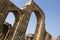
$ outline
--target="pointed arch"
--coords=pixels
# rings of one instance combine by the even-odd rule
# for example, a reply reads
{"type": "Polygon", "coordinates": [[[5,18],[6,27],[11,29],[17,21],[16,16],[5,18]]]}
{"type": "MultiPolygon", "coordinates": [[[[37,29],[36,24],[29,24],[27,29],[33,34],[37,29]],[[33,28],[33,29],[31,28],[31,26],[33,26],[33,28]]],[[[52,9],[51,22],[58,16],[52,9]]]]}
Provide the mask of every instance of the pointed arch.
{"type": "Polygon", "coordinates": [[[36,27],[37,23],[36,16],[34,12],[32,12],[29,22],[27,27],[26,34],[30,34],[28,33],[34,34],[35,32],[36,27]]]}
{"type": "Polygon", "coordinates": [[[15,21],[15,17],[13,12],[9,12],[5,20],[5,21],[9,23],[13,26],[13,25],[15,21]]]}

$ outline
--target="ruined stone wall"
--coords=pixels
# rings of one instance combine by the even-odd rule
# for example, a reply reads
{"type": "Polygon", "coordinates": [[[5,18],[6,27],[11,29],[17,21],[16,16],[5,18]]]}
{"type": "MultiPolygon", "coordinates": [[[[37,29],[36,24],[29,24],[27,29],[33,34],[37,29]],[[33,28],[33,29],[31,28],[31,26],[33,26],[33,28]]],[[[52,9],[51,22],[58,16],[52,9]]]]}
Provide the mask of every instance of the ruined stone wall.
{"type": "MultiPolygon", "coordinates": [[[[45,32],[42,38],[42,40],[52,40],[52,38],[51,34],[50,34],[47,32],[45,32]]],[[[34,38],[34,34],[28,34],[25,36],[25,40],[33,40],[34,38]]]]}
{"type": "Polygon", "coordinates": [[[8,37],[9,34],[12,28],[12,25],[6,22],[4,22],[4,23],[0,28],[0,40],[3,40],[8,37]]]}
{"type": "MultiPolygon", "coordinates": [[[[0,27],[2,27],[7,16],[9,12],[13,12],[13,13],[15,17],[15,22],[13,26],[14,27],[10,29],[12,30],[8,31],[9,28],[9,25],[6,29],[5,27],[7,26],[3,27],[3,30],[7,30],[7,31],[3,31],[3,35],[1,36],[4,37],[0,40],[4,39],[2,40],[25,40],[25,33],[26,32],[28,23],[32,12],[34,12],[36,16],[37,20],[37,24],[35,33],[32,40],[52,40],[52,38],[51,34],[48,33],[45,29],[45,15],[41,8],[32,0],[31,0],[28,2],[26,4],[22,9],[17,8],[13,3],[8,0],[1,0],[0,3],[0,27]]],[[[26,40],[30,40],[31,39],[26,39],[26,40]]],[[[59,40],[59,38],[56,39],[59,40]]]]}

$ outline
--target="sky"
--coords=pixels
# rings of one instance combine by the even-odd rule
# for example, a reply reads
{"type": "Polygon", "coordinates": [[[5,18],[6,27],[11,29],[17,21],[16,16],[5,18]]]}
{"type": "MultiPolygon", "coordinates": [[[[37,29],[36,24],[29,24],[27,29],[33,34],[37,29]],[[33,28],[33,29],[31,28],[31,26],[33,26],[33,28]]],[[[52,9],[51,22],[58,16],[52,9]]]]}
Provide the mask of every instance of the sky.
{"type": "MultiPolygon", "coordinates": [[[[59,35],[60,35],[60,0],[34,0],[35,3],[42,9],[45,14],[45,25],[46,31],[50,33],[53,37],[55,37],[59,35]]],[[[30,33],[34,34],[35,32],[37,22],[36,17],[34,13],[35,12],[32,12],[28,26],[26,33],[26,34],[30,33]]],[[[21,9],[26,3],[27,2],[30,0],[9,0],[17,6],[17,7],[21,9]]],[[[11,24],[13,25],[15,21],[15,18],[12,12],[9,12],[9,13],[5,21],[6,21],[11,24]]]]}

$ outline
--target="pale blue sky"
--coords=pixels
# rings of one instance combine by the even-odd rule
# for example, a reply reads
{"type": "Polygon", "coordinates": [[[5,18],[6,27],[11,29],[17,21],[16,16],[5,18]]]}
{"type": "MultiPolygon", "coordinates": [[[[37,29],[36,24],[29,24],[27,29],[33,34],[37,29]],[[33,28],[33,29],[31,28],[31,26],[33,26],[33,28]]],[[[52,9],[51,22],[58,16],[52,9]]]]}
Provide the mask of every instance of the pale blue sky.
{"type": "MultiPolygon", "coordinates": [[[[60,36],[60,0],[34,0],[38,6],[42,9],[45,14],[45,27],[47,31],[48,32],[54,37],[58,36],[59,34],[60,36]]],[[[37,22],[36,17],[34,13],[32,13],[28,26],[28,28],[26,34],[30,33],[34,33],[36,26],[37,23],[35,22],[37,22]]],[[[11,0],[17,7],[22,8],[25,4],[25,3],[29,1],[30,0],[11,0]]],[[[11,24],[15,23],[14,22],[13,20],[15,20],[13,15],[14,14],[10,13],[7,18],[6,21],[10,23],[11,24]]]]}

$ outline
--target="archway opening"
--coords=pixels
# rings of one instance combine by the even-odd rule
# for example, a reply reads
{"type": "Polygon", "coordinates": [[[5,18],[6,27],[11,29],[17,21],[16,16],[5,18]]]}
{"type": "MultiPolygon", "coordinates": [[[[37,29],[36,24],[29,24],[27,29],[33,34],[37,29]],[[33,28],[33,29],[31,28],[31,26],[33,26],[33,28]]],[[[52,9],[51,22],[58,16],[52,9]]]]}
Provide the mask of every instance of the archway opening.
{"type": "Polygon", "coordinates": [[[35,16],[34,12],[32,12],[28,25],[26,32],[26,36],[28,34],[34,34],[36,29],[37,21],[36,14],[35,16]]]}
{"type": "Polygon", "coordinates": [[[6,22],[12,25],[13,26],[15,21],[15,17],[13,13],[14,12],[9,12],[8,16],[6,17],[5,22],[6,22]]]}

